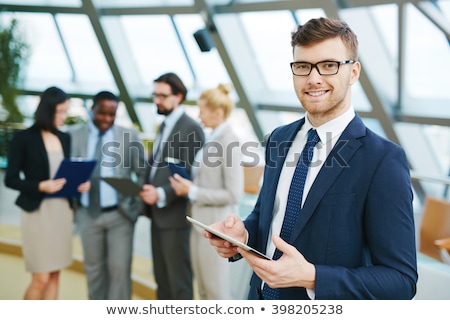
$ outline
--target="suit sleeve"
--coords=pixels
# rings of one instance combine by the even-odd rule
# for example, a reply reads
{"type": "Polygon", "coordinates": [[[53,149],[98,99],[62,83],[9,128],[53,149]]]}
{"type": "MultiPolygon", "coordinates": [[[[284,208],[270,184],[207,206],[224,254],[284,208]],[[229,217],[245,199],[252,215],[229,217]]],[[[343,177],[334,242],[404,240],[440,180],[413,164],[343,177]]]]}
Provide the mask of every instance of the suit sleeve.
{"type": "Polygon", "coordinates": [[[382,159],[378,165],[366,199],[363,228],[366,236],[366,257],[369,262],[362,267],[354,268],[348,268],[332,265],[316,265],[316,299],[412,299],[415,294],[417,277],[416,260],[415,234],[409,171],[405,154],[400,148],[392,148],[382,159]]]}
{"type": "Polygon", "coordinates": [[[7,187],[20,191],[22,193],[30,195],[34,197],[38,196],[42,193],[38,189],[40,180],[24,179],[21,177],[21,173],[24,169],[27,163],[31,159],[28,154],[25,131],[16,133],[9,145],[8,160],[8,165],[6,170],[4,182],[7,187]]]}

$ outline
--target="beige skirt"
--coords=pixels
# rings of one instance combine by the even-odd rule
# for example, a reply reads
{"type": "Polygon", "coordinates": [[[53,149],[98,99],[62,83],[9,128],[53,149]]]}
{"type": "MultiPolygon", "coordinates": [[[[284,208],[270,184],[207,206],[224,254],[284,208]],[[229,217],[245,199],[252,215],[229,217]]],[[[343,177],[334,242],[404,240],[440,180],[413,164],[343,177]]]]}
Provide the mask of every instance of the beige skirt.
{"type": "Polygon", "coordinates": [[[40,273],[56,271],[68,266],[72,263],[72,246],[73,224],[73,214],[67,199],[61,198],[49,198],[43,200],[39,209],[32,212],[21,211],[21,226],[23,246],[23,254],[25,262],[26,270],[33,273],[40,273]]]}

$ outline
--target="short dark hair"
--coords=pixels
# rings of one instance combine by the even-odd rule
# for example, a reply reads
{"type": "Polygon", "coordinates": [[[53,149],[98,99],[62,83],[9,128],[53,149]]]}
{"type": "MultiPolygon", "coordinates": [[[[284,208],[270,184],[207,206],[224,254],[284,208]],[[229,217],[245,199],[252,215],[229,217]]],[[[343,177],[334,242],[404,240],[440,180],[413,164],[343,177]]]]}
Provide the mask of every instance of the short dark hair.
{"type": "Polygon", "coordinates": [[[170,72],[172,73],[167,73],[162,75],[153,81],[156,82],[162,82],[167,84],[171,87],[172,93],[172,94],[176,95],[180,93],[182,94],[182,98],[181,102],[183,102],[186,98],[187,94],[187,90],[184,84],[180,78],[174,73],[170,72]]]}
{"type": "Polygon", "coordinates": [[[104,100],[112,100],[117,102],[118,103],[119,103],[119,99],[116,95],[109,91],[100,91],[93,97],[93,101],[92,108],[93,108],[97,105],[99,101],[104,100]]]}
{"type": "Polygon", "coordinates": [[[69,100],[69,96],[61,89],[53,86],[48,88],[40,94],[40,101],[34,114],[35,126],[40,129],[55,132],[57,131],[57,126],[56,128],[54,118],[56,111],[56,106],[69,100]]]}
{"type": "Polygon", "coordinates": [[[303,25],[299,25],[296,31],[292,32],[291,44],[294,49],[297,46],[306,46],[337,37],[341,39],[346,47],[349,51],[351,56],[349,58],[356,61],[358,60],[358,42],[356,34],[351,29],[346,22],[339,20],[320,17],[322,18],[312,19],[303,25]]]}

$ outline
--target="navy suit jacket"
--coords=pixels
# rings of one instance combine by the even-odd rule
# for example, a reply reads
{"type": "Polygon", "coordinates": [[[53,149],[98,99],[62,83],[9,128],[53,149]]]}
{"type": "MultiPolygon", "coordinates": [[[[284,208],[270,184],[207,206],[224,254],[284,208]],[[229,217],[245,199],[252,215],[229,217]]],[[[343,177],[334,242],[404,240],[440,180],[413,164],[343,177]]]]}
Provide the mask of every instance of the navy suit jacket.
{"type": "MultiPolygon", "coordinates": [[[[415,233],[412,203],[413,198],[408,165],[404,151],[397,145],[376,135],[365,126],[359,117],[355,116],[344,131],[321,169],[308,194],[289,241],[307,260],[315,265],[316,271],[315,299],[412,299],[416,291],[417,275],[415,233]]],[[[304,122],[304,118],[294,123],[275,129],[268,140],[266,148],[266,164],[263,184],[255,208],[244,222],[249,234],[248,244],[260,251],[265,252],[271,223],[276,190],[282,167],[292,141],[304,122]]],[[[308,299],[306,288],[295,287],[280,289],[280,299],[308,299]]],[[[249,299],[258,299],[262,280],[254,273],[250,285],[249,299]]]]}

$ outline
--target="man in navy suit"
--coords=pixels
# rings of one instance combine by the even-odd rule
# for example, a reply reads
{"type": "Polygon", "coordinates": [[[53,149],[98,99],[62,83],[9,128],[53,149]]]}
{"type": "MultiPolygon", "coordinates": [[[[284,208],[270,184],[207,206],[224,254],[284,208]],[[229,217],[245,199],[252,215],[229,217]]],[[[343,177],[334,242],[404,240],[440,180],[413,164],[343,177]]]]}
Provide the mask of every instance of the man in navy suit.
{"type": "Polygon", "coordinates": [[[254,271],[250,283],[249,299],[271,299],[266,286],[276,289],[276,299],[412,299],[416,293],[417,274],[415,236],[412,202],[413,198],[407,161],[404,151],[400,147],[370,131],[355,112],[351,103],[351,86],[358,81],[361,68],[357,51],[357,37],[345,22],[322,18],[311,20],[292,33],[293,59],[291,66],[295,91],[306,113],[305,117],[295,122],[275,129],[268,139],[266,149],[266,164],[263,183],[258,200],[252,213],[242,222],[238,216],[231,216],[211,226],[273,257],[276,247],[282,254],[280,259],[266,260],[204,232],[221,256],[232,260],[243,256],[254,271]],[[286,241],[279,237],[285,215],[290,187],[298,157],[306,142],[306,135],[311,128],[316,130],[320,140],[314,147],[312,161],[307,173],[302,196],[292,232],[286,241]]]}

